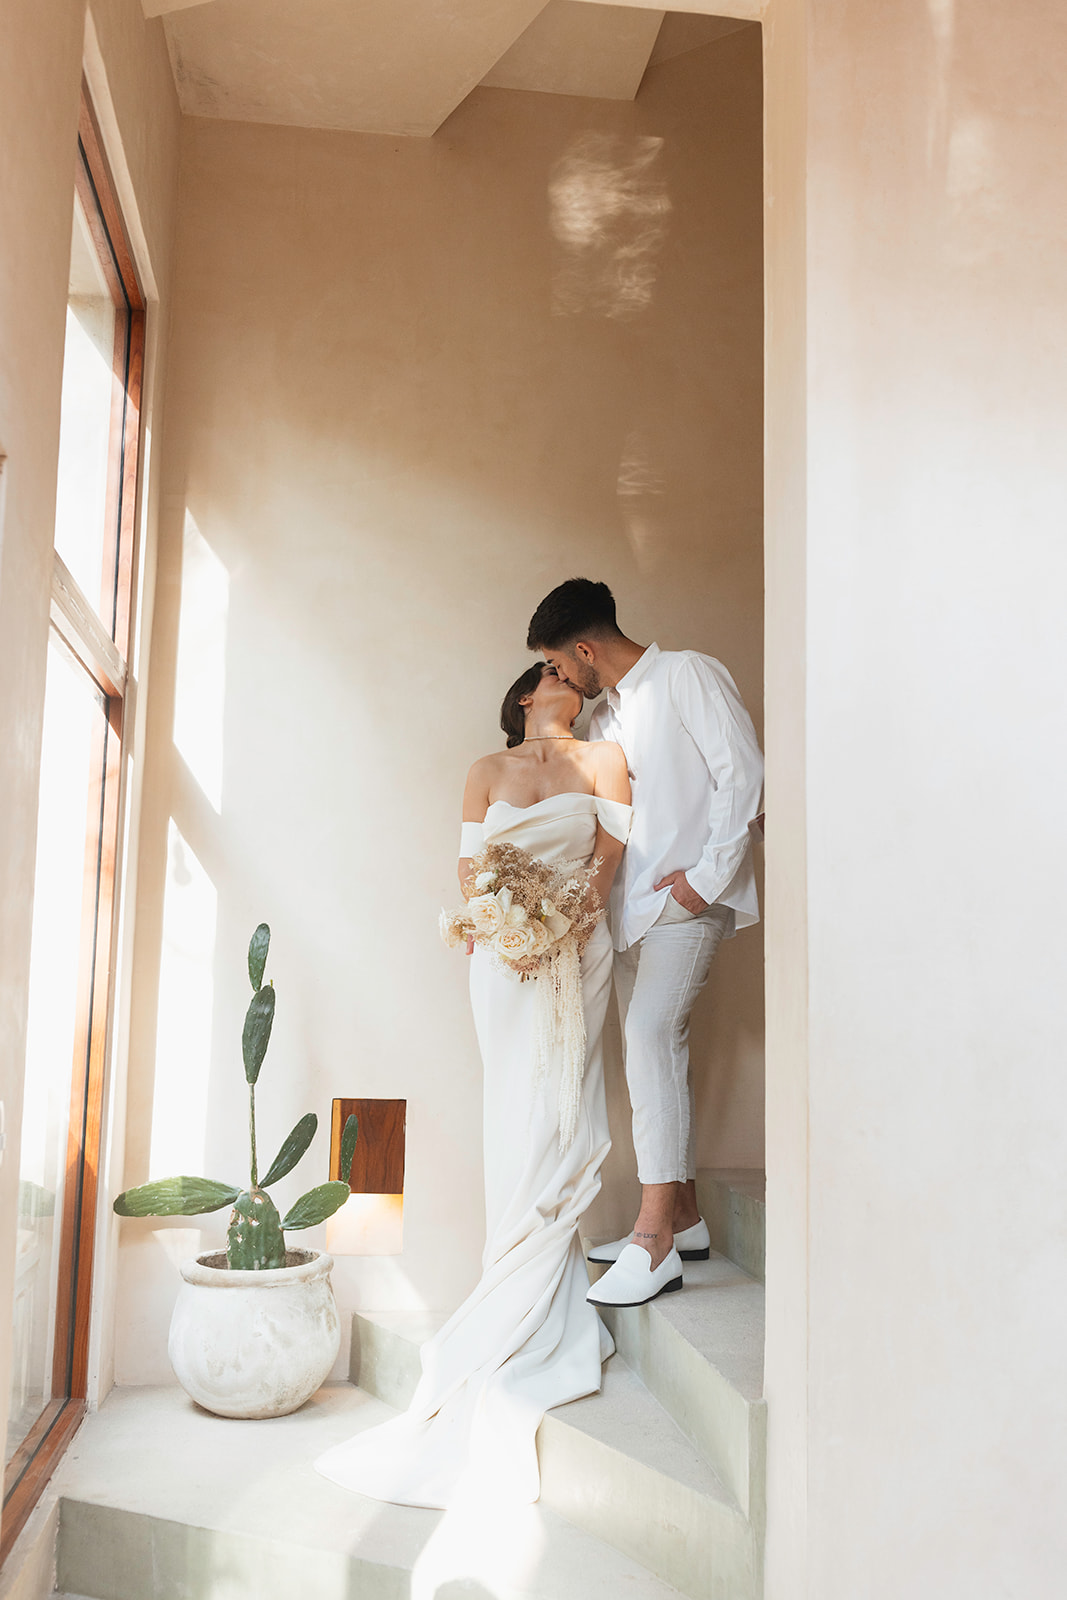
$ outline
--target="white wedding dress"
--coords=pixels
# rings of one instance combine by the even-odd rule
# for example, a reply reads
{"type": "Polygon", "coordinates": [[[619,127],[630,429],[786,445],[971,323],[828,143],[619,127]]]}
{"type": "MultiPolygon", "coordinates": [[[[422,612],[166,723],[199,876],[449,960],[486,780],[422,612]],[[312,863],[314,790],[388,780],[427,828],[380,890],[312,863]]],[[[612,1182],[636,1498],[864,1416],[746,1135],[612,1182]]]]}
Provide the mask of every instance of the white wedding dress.
{"type": "MultiPolygon", "coordinates": [[[[611,986],[612,943],[603,920],[588,941],[581,967],[587,1046],[577,1133],[564,1154],[559,1149],[560,1062],[554,1059],[537,1081],[537,984],[505,973],[481,947],[471,956],[471,1001],[484,1070],[484,1148],[487,1233],[482,1278],[473,1292],[422,1351],[422,1376],[407,1412],[328,1451],[314,1463],[319,1472],[348,1489],[381,1500],[441,1509],[466,1502],[469,1496],[513,1503],[535,1501],[540,1493],[535,1434],[545,1410],[599,1390],[602,1363],[614,1347],[587,1296],[589,1279],[577,1232],[579,1219],[600,1189],[599,1169],[610,1145],[603,1078],[602,1029],[611,986]]],[[[521,809],[501,800],[489,807],[483,826],[485,842],[508,842],[545,861],[592,861],[598,821],[615,838],[626,841],[631,807],[585,794],[560,794],[521,809]]]]}

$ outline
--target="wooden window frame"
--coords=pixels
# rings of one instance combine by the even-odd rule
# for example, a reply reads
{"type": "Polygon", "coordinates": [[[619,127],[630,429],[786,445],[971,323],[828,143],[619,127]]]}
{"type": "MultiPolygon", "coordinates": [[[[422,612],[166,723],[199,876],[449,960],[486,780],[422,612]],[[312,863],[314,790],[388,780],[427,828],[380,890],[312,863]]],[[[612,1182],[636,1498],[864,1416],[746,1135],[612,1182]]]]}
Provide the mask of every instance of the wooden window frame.
{"type": "Polygon", "coordinates": [[[110,1045],[118,892],[118,865],[124,797],[125,714],[135,569],[146,306],[87,84],[82,81],[75,184],[114,303],[124,314],[116,319],[113,392],[101,591],[98,608],[81,590],[58,555],[54,554],[50,641],[59,641],[103,697],[106,711],[95,738],[90,770],[100,775],[90,788],[83,881],[81,954],[59,1255],[51,1399],[5,1468],[0,1553],[1,1566],[86,1412],[89,1334],[106,1066],[110,1045]]]}

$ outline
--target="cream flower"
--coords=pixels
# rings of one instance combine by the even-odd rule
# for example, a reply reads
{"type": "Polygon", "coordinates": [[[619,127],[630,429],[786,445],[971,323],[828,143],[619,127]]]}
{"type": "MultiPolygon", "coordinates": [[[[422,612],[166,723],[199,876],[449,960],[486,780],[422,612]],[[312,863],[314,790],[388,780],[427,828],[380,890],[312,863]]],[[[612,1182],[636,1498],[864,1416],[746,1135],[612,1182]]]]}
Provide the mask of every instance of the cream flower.
{"type": "Polygon", "coordinates": [[[475,890],[479,896],[487,892],[497,880],[498,874],[494,871],[487,871],[478,875],[475,880],[475,890]]]}
{"type": "Polygon", "coordinates": [[[461,918],[442,909],[439,920],[439,928],[441,937],[447,947],[454,948],[466,940],[466,932],[462,925],[461,918]]]}
{"type": "Polygon", "coordinates": [[[513,892],[509,886],[505,885],[495,894],[495,899],[502,913],[503,925],[520,928],[526,926],[528,922],[528,915],[521,902],[515,901],[513,892]]]}
{"type": "Polygon", "coordinates": [[[544,922],[535,921],[530,924],[529,932],[532,940],[530,955],[535,958],[544,954],[554,941],[548,928],[544,922]]]}
{"type": "Polygon", "coordinates": [[[518,961],[532,954],[534,938],[532,928],[528,926],[524,928],[505,925],[496,935],[492,942],[492,947],[496,953],[511,961],[518,961]]]}
{"type": "Polygon", "coordinates": [[[498,897],[490,894],[473,897],[468,901],[467,912],[473,925],[476,936],[487,937],[495,934],[504,926],[504,912],[500,905],[498,897]]]}
{"type": "Polygon", "coordinates": [[[559,912],[553,901],[546,898],[541,901],[541,908],[544,924],[553,940],[561,938],[571,927],[571,920],[559,912]]]}

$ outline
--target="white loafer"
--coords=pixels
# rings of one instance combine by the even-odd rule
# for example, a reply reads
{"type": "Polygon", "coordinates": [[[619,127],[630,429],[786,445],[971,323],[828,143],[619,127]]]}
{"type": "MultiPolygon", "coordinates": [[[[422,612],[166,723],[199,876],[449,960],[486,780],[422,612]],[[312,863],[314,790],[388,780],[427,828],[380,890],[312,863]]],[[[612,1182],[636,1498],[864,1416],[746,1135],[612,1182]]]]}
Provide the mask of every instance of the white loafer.
{"type": "Polygon", "coordinates": [[[650,1255],[642,1247],[627,1243],[618,1259],[587,1294],[587,1300],[595,1305],[629,1307],[644,1304],[662,1294],[676,1291],[683,1287],[682,1268],[678,1252],[673,1248],[657,1268],[652,1268],[650,1255]]]}
{"type": "MultiPolygon", "coordinates": [[[[710,1233],[702,1217],[696,1224],[674,1236],[674,1247],[682,1261],[708,1260],[710,1256],[710,1233]]],[[[613,1263],[618,1260],[626,1246],[632,1242],[632,1235],[612,1242],[593,1247],[588,1251],[587,1258],[591,1263],[613,1263]]]]}

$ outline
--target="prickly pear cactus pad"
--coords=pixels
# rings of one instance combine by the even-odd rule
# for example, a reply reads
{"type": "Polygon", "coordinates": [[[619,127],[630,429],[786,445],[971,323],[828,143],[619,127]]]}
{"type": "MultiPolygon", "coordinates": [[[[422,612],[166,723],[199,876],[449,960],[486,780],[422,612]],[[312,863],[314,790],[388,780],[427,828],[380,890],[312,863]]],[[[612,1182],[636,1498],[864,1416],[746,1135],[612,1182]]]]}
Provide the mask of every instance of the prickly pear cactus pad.
{"type": "Polygon", "coordinates": [[[240,1193],[234,1204],[227,1235],[227,1251],[228,1265],[231,1270],[267,1270],[285,1266],[285,1246],[279,1213],[269,1195],[258,1187],[240,1193]]]}

